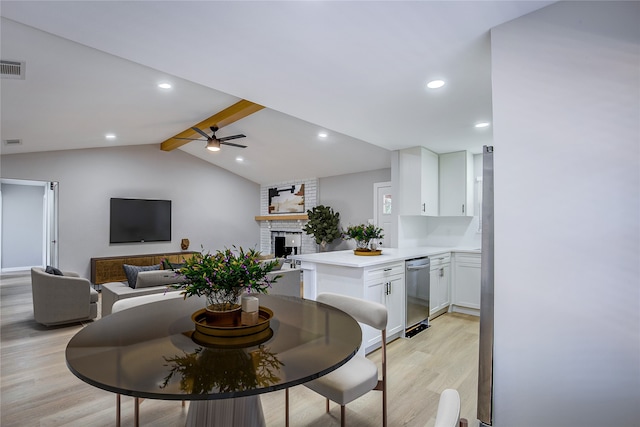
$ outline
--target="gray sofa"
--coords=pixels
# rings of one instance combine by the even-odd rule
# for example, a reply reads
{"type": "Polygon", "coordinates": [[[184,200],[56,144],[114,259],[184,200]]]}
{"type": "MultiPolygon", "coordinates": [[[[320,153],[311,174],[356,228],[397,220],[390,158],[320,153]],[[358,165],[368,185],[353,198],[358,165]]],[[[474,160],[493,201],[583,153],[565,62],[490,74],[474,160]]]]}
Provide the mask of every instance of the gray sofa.
{"type": "Polygon", "coordinates": [[[106,316],[112,313],[112,306],[118,301],[128,298],[146,295],[165,293],[176,293],[180,292],[169,285],[178,283],[182,280],[177,276],[173,270],[151,270],[137,272],[137,278],[131,281],[135,284],[135,288],[130,286],[128,281],[103,283],[102,288],[102,317],[106,316]]]}
{"type": "Polygon", "coordinates": [[[31,279],[34,316],[36,322],[48,326],[72,323],[97,318],[97,307],[99,296],[98,292],[91,287],[91,282],[87,279],[78,277],[78,273],[70,272],[62,272],[62,276],[48,273],[42,268],[34,267],[31,271],[31,279]]]}
{"type": "MultiPolygon", "coordinates": [[[[176,283],[175,276],[172,270],[154,270],[139,272],[136,288],[129,287],[128,282],[113,282],[102,284],[102,315],[103,317],[112,313],[112,307],[118,301],[128,298],[153,294],[181,292],[167,286],[169,284],[176,283]]],[[[268,276],[282,275],[268,292],[268,294],[294,296],[301,297],[301,269],[282,269],[269,272],[268,276]]]]}

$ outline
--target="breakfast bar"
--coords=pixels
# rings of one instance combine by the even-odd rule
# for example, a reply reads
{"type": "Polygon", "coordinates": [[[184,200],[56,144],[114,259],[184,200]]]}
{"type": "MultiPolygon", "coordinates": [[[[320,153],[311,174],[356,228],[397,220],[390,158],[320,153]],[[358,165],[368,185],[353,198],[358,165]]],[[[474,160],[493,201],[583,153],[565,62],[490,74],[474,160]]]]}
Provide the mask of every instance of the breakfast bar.
{"type": "MultiPolygon", "coordinates": [[[[405,261],[421,258],[429,257],[435,260],[446,257],[447,264],[441,267],[442,271],[433,272],[433,290],[424,298],[433,300],[431,314],[439,314],[453,309],[470,314],[479,313],[479,305],[457,307],[451,297],[456,292],[456,288],[452,289],[450,277],[450,254],[453,253],[457,256],[464,255],[477,259],[477,267],[474,271],[477,280],[473,280],[471,293],[476,294],[479,302],[479,248],[453,247],[425,247],[383,248],[381,254],[376,256],[365,256],[355,255],[353,250],[349,250],[298,255],[292,257],[299,263],[303,273],[303,294],[305,298],[315,299],[316,295],[323,292],[332,292],[379,302],[387,306],[388,312],[387,338],[388,342],[405,335],[406,323],[407,300],[408,296],[405,280],[405,261]],[[438,280],[439,274],[443,274],[442,280],[438,280]]],[[[366,353],[373,351],[381,345],[381,336],[379,332],[362,324],[363,334],[363,344],[360,351],[366,353]]]]}

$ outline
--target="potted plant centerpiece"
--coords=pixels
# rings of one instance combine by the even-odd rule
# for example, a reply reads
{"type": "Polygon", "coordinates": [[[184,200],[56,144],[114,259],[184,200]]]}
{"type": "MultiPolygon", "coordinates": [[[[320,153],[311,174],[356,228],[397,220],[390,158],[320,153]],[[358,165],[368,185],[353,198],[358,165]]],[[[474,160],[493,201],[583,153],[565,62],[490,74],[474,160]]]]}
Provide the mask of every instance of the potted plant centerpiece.
{"type": "Polygon", "coordinates": [[[379,253],[376,240],[384,237],[382,229],[372,224],[358,224],[357,226],[349,225],[343,234],[343,237],[346,241],[352,239],[356,241],[356,247],[355,254],[368,254],[372,252],[379,253]]]}
{"type": "Polygon", "coordinates": [[[213,254],[203,251],[186,260],[184,264],[176,273],[185,277],[184,283],[173,285],[177,289],[181,289],[185,299],[192,296],[206,296],[206,308],[208,312],[221,312],[241,309],[237,299],[244,291],[256,293],[266,293],[271,286],[281,276],[267,277],[267,273],[271,272],[278,263],[277,261],[265,262],[259,259],[260,252],[254,249],[246,250],[233,246],[233,249],[226,248],[213,254]]]}

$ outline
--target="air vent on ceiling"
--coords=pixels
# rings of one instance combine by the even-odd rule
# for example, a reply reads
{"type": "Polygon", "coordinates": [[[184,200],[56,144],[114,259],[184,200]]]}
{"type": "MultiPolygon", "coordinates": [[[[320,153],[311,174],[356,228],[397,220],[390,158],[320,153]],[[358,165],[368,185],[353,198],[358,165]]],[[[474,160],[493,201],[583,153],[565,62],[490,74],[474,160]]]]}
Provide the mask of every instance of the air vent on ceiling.
{"type": "Polygon", "coordinates": [[[3,140],[4,145],[12,146],[15,145],[20,145],[22,144],[22,140],[20,139],[5,139],[7,140],[3,140]]]}
{"type": "Polygon", "coordinates": [[[19,79],[25,79],[25,62],[4,60],[0,60],[0,77],[4,78],[19,79]]]}

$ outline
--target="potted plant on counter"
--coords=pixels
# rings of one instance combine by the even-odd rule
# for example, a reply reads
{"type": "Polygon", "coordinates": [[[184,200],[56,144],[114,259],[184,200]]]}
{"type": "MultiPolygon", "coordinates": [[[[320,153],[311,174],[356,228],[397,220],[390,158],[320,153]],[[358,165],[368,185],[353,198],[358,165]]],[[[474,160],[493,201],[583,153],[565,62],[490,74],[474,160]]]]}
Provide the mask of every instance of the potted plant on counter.
{"type": "Polygon", "coordinates": [[[319,205],[307,211],[308,221],[303,228],[306,233],[313,236],[317,244],[320,245],[322,251],[325,251],[328,244],[341,237],[341,233],[339,227],[339,212],[334,212],[332,208],[324,205],[319,205]]]}
{"type": "Polygon", "coordinates": [[[278,262],[264,262],[259,259],[260,252],[254,249],[245,251],[242,247],[237,248],[233,245],[233,249],[226,248],[213,254],[203,251],[186,260],[184,264],[176,273],[185,277],[184,282],[172,286],[177,289],[181,289],[185,299],[192,296],[206,296],[206,309],[210,312],[222,312],[232,310],[239,310],[238,298],[244,291],[258,293],[266,293],[271,286],[282,276],[267,277],[267,273],[271,272],[278,262]]]}
{"type": "Polygon", "coordinates": [[[356,248],[355,252],[357,255],[374,253],[379,254],[380,252],[377,248],[377,239],[380,239],[384,237],[383,230],[373,224],[359,224],[354,226],[348,226],[343,235],[343,237],[346,241],[352,239],[356,241],[356,248]]]}

